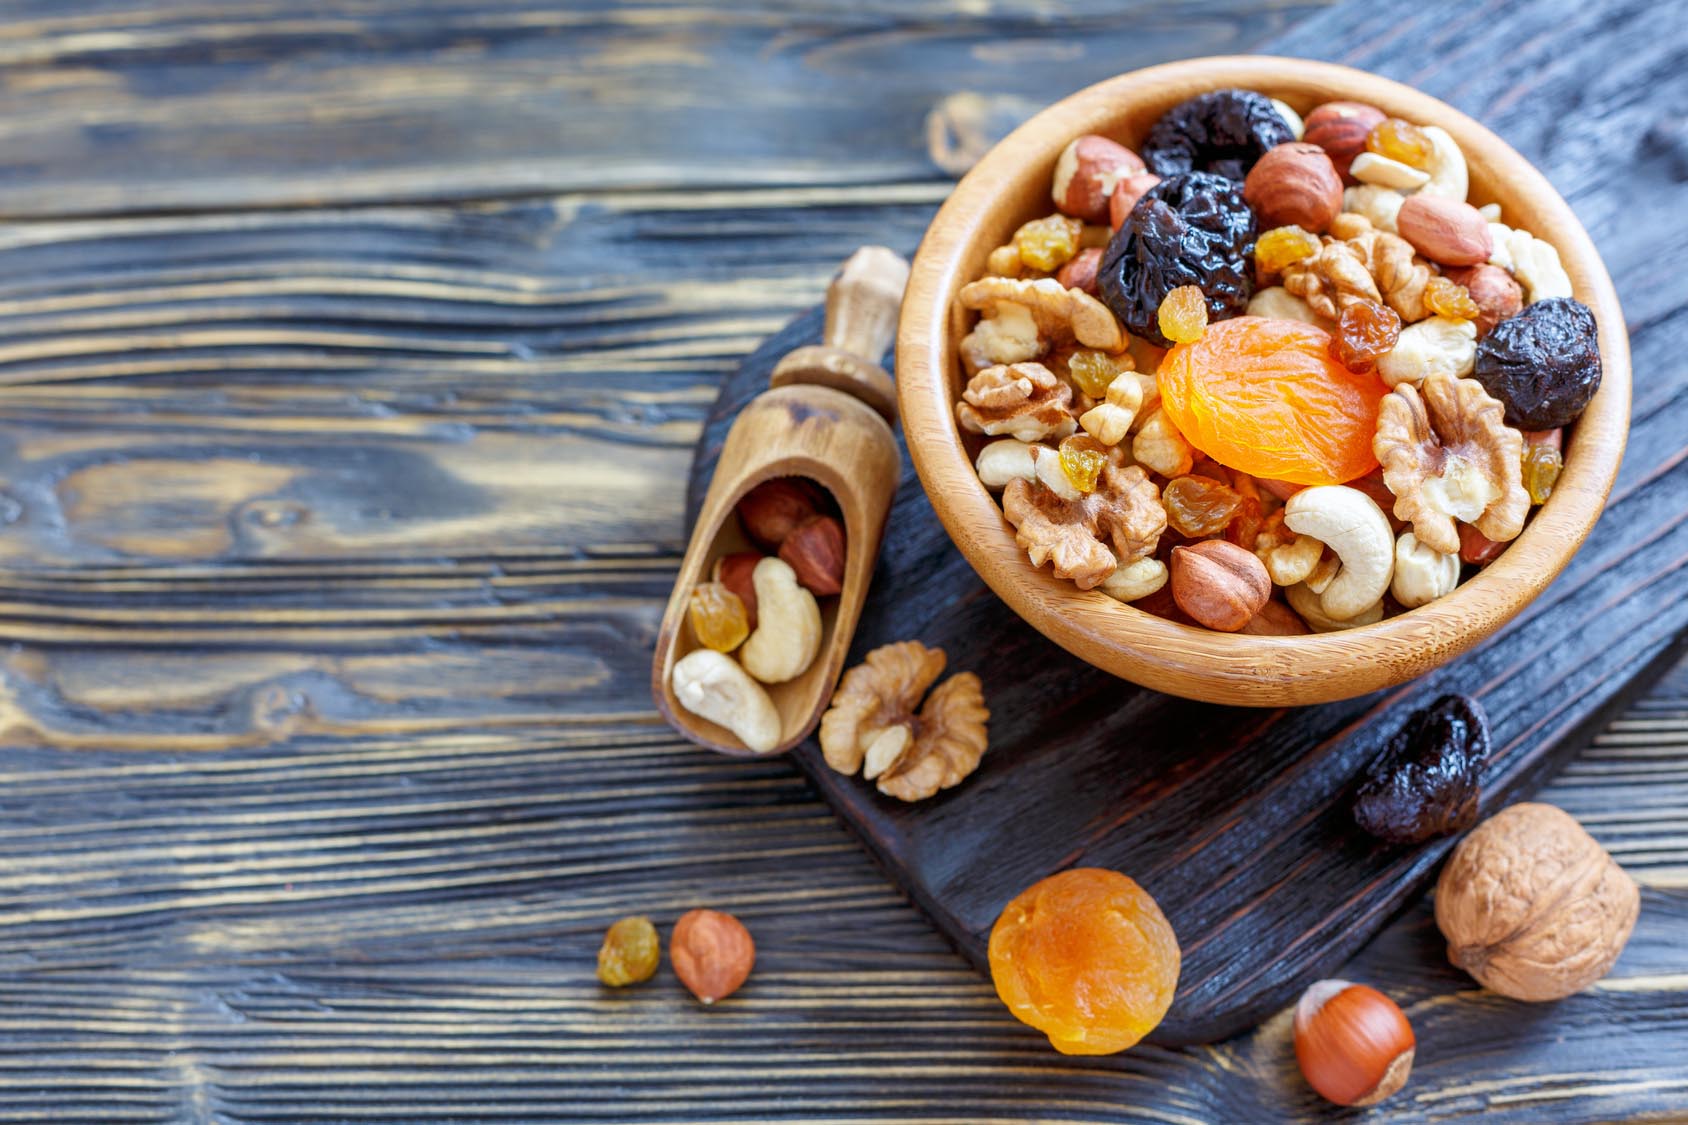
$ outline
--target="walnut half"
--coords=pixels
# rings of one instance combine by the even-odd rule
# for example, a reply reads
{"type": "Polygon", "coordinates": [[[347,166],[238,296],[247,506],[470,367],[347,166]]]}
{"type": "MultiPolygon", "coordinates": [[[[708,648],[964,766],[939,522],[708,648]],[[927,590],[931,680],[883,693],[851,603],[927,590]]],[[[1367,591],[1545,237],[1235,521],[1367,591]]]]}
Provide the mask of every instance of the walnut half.
{"type": "Polygon", "coordinates": [[[1004,516],[1015,526],[1017,543],[1027,551],[1034,567],[1051,561],[1057,577],[1071,580],[1081,589],[1092,589],[1110,577],[1118,567],[1152,555],[1166,526],[1166,512],[1155,484],[1140,465],[1121,465],[1115,456],[1103,467],[1093,491],[1064,498],[1042,481],[1011,480],[1003,495],[1004,516]]]}
{"type": "Polygon", "coordinates": [[[1521,532],[1531,504],[1522,482],[1522,434],[1504,424],[1504,408],[1475,380],[1433,374],[1423,382],[1422,393],[1410,383],[1398,384],[1382,401],[1374,447],[1387,487],[1395,496],[1394,515],[1411,523],[1416,539],[1437,552],[1454,555],[1460,549],[1457,521],[1470,524],[1495,543],[1510,541],[1521,532]]]}
{"type": "Polygon", "coordinates": [[[915,640],[890,644],[869,652],[864,662],[845,673],[818,730],[823,754],[830,768],[850,776],[862,769],[867,779],[876,781],[881,792],[904,801],[918,801],[960,783],[976,769],[986,748],[988,711],[984,704],[979,678],[971,672],[952,675],[927,696],[927,690],[943,671],[947,659],[942,649],[930,649],[915,640]],[[927,699],[916,714],[915,709],[924,695],[927,699]]]}

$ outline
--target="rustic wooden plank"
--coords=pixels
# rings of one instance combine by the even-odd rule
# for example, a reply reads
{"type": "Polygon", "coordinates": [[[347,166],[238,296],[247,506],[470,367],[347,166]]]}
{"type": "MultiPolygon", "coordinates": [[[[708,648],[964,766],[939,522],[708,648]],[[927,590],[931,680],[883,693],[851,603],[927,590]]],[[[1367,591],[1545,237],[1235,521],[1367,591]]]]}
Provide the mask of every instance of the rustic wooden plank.
{"type": "Polygon", "coordinates": [[[1035,0],[875,2],[753,0],[732,5],[540,0],[363,0],[324,7],[273,1],[143,3],[134,0],[18,0],[0,16],[0,216],[29,216],[484,196],[604,188],[703,188],[711,185],[882,183],[933,178],[922,121],[945,94],[980,89],[1025,106],[1132,67],[1181,56],[1244,50],[1320,6],[1317,0],[1201,0],[1192,4],[1085,2],[1055,10],[1035,0]]]}

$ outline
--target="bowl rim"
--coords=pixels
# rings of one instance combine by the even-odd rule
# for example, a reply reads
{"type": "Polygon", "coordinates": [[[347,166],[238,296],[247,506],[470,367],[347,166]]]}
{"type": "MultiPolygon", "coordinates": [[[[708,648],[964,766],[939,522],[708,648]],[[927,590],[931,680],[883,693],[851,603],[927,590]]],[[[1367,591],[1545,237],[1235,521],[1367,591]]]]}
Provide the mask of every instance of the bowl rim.
{"type": "Polygon", "coordinates": [[[912,263],[896,343],[896,380],[905,440],[920,481],[952,541],[993,591],[1039,632],[1096,667],[1155,690],[1211,702],[1263,706],[1298,705],[1352,697],[1403,682],[1469,650],[1522,610],[1561,572],[1597,522],[1621,464],[1630,413],[1631,369],[1625,322],[1613,285],[1592,241],[1565,201],[1533,165],[1487,128],[1432,96],[1387,78],[1335,64],[1275,56],[1212,56],[1143,68],[1091,85],[1042,110],[990,150],[965,176],[931,222],[912,263]],[[1234,85],[1310,105],[1337,98],[1369,102],[1398,117],[1441,126],[1453,136],[1472,165],[1493,174],[1511,200],[1503,217],[1525,212],[1530,230],[1550,232],[1577,297],[1596,313],[1603,384],[1576,425],[1554,493],[1500,557],[1441,599],[1373,625],[1332,633],[1287,637],[1229,634],[1177,624],[1054,577],[1049,567],[1031,568],[996,500],[979,481],[956,424],[953,405],[960,386],[952,311],[964,267],[998,203],[1032,180],[1046,181],[1058,153],[1073,137],[1092,132],[1117,135],[1118,105],[1152,101],[1169,105],[1202,91],[1234,85]]]}

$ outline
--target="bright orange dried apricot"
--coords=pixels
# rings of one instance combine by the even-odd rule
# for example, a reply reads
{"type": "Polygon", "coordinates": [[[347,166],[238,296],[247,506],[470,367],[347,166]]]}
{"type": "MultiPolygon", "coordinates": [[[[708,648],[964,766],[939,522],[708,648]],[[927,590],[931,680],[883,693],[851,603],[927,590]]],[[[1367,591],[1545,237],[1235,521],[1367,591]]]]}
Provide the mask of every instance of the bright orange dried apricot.
{"type": "Polygon", "coordinates": [[[1379,407],[1387,389],[1375,373],[1351,372],[1330,353],[1331,336],[1321,328],[1295,321],[1243,316],[1212,324],[1201,340],[1169,349],[1157,374],[1163,408],[1187,441],[1222,465],[1262,478],[1305,485],[1341,484],[1365,475],[1378,465],[1372,447],[1379,407]]]}
{"type": "Polygon", "coordinates": [[[1172,1003],[1182,961],[1176,936],[1154,899],[1131,879],[1113,870],[1077,867],[1042,879],[1010,902],[994,924],[989,943],[989,961],[997,993],[1016,1018],[1047,1034],[1058,1052],[1071,1055],[1111,1054],[1133,1046],[1159,1023],[1172,1003]]]}

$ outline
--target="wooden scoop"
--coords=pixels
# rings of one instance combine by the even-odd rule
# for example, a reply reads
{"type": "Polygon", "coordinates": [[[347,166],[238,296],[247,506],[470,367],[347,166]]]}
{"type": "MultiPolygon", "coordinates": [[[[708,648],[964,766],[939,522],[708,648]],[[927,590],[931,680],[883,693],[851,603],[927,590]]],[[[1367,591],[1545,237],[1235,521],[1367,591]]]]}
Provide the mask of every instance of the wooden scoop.
{"type": "Polygon", "coordinates": [[[895,418],[895,393],[890,377],[876,362],[892,341],[908,263],[887,248],[869,246],[852,255],[828,289],[823,345],[798,348],[779,362],[770,378],[771,388],[747,404],[728,432],[662,621],[653,658],[652,695],[665,717],[685,738],[724,754],[748,755],[752,753],[731,731],[683,708],[671,687],[674,664],[699,646],[688,621],[689,596],[699,583],[710,581],[717,558],[754,548],[735,519],[736,504],[753,487],[773,477],[806,477],[832,494],[845,529],[846,555],[841,593],[821,598],[822,638],[819,653],[806,671],[786,683],[765,686],[780,718],[780,737],[771,754],[786,752],[812,732],[830,701],[864,603],[900,473],[899,455],[890,424],[895,418]]]}

